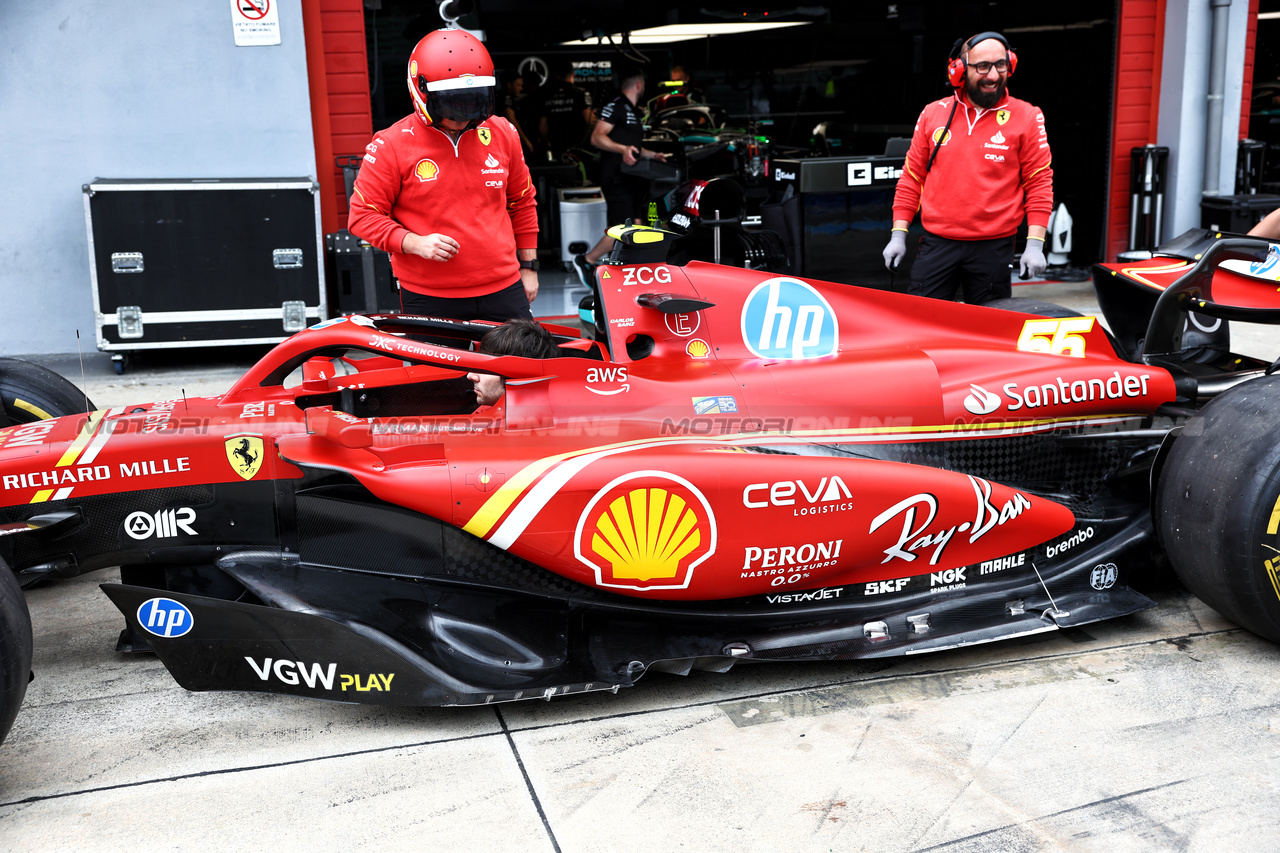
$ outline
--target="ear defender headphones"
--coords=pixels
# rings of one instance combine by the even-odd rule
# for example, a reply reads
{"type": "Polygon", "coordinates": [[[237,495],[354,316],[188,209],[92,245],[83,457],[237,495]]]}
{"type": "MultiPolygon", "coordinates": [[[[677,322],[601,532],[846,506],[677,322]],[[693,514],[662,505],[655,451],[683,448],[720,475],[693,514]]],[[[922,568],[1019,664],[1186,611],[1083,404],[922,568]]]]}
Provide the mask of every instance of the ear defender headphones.
{"type": "Polygon", "coordinates": [[[978,34],[967,40],[957,40],[953,46],[947,71],[948,82],[952,88],[959,88],[963,86],[968,65],[963,53],[975,45],[987,39],[994,39],[1000,42],[1005,48],[1009,66],[1008,76],[1014,75],[1017,64],[1017,55],[1003,35],[993,31],[986,31],[978,34]]]}

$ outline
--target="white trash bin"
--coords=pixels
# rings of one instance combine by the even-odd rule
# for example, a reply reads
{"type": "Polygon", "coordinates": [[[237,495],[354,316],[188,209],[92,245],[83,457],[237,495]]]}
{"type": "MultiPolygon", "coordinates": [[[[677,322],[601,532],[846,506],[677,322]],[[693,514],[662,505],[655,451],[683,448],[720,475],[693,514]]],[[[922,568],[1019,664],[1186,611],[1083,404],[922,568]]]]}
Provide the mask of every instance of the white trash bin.
{"type": "Polygon", "coordinates": [[[581,188],[558,189],[559,203],[561,261],[571,265],[575,254],[587,251],[598,242],[603,235],[607,226],[606,204],[600,187],[579,187],[581,188]],[[585,248],[574,251],[569,247],[574,243],[585,244],[585,248]]]}

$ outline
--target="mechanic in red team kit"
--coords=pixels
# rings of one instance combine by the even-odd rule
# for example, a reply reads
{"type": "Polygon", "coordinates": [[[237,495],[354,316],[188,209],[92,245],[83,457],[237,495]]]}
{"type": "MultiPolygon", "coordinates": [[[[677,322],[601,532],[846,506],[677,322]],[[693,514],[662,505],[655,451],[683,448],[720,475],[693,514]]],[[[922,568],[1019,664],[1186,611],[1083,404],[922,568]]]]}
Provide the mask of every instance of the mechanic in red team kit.
{"type": "Polygon", "coordinates": [[[464,320],[479,319],[502,321],[517,317],[532,318],[530,306],[538,291],[536,251],[538,229],[534,191],[517,132],[506,119],[494,116],[495,82],[492,60],[481,42],[464,30],[448,28],[431,32],[418,43],[410,56],[408,82],[415,112],[378,134],[368,146],[354,189],[348,226],[351,232],[391,255],[392,267],[400,283],[403,312],[464,320]]]}
{"type": "Polygon", "coordinates": [[[1026,216],[1029,237],[1019,265],[1023,279],[1042,274],[1046,265],[1043,246],[1052,205],[1052,170],[1043,114],[1036,106],[1010,96],[1005,88],[1017,65],[1017,56],[1001,33],[983,32],[954,45],[947,79],[955,90],[951,97],[928,104],[918,118],[904,169],[896,187],[891,238],[883,253],[888,268],[893,271],[906,256],[907,228],[919,209],[924,232],[912,270],[908,293],[951,300],[961,288],[965,303],[980,304],[1011,296],[1010,269],[1016,231],[1026,216]]]}

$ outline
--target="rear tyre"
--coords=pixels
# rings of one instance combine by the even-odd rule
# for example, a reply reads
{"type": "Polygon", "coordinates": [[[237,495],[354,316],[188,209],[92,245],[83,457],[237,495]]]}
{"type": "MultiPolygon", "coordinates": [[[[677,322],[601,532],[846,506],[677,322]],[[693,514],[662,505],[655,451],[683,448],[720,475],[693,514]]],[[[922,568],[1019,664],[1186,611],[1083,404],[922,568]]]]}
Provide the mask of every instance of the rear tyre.
{"type": "Polygon", "coordinates": [[[1162,543],[1180,580],[1190,591],[1229,620],[1267,639],[1280,643],[1280,444],[1277,440],[1275,413],[1280,410],[1280,375],[1252,380],[1222,393],[1192,417],[1173,444],[1159,477],[1155,498],[1156,526],[1162,543]]]}
{"type": "Polygon", "coordinates": [[[0,744],[4,741],[15,719],[25,694],[31,671],[33,641],[30,617],[25,598],[11,569],[0,560],[0,744]]]}

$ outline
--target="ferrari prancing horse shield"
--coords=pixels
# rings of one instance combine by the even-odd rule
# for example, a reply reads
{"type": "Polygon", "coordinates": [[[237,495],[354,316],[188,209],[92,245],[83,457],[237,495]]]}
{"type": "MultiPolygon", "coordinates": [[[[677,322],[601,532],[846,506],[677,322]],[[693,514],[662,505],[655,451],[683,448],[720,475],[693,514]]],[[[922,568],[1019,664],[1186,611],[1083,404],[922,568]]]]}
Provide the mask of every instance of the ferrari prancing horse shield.
{"type": "Polygon", "coordinates": [[[255,435],[239,435],[226,439],[224,443],[228,460],[235,472],[245,480],[250,480],[256,475],[262,464],[264,447],[262,438],[255,435]]]}

